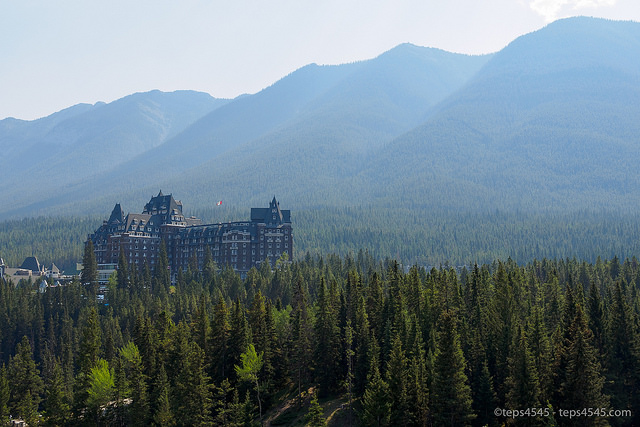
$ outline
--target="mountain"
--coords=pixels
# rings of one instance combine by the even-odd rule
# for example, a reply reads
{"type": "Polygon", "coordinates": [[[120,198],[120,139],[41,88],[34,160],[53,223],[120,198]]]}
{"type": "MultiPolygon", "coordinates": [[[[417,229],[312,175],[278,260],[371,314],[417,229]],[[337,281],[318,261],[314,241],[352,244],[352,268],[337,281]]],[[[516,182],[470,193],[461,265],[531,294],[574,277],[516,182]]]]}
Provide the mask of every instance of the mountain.
{"type": "Polygon", "coordinates": [[[379,152],[362,180],[389,183],[380,193],[386,198],[400,188],[407,189],[395,201],[423,205],[435,202],[440,206],[458,209],[480,208],[485,209],[501,208],[535,210],[562,209],[634,209],[640,201],[640,175],[635,164],[640,155],[640,123],[637,119],[640,115],[640,24],[587,18],[574,18],[555,22],[538,31],[519,38],[493,57],[463,90],[448,98],[426,122],[391,143],[379,152]],[[410,176],[401,171],[412,170],[410,176]]]}
{"type": "Polygon", "coordinates": [[[26,123],[8,119],[0,123],[0,149],[9,145],[17,157],[16,146],[37,147],[41,154],[52,148],[52,169],[44,159],[14,167],[11,184],[0,189],[0,197],[14,202],[0,207],[0,217],[77,211],[106,214],[116,201],[134,211],[160,189],[176,194],[188,208],[203,209],[221,199],[236,207],[269,201],[274,194],[289,208],[300,209],[370,206],[375,215],[387,215],[392,222],[394,206],[427,214],[434,211],[494,211],[633,210],[640,202],[640,176],[634,163],[640,156],[640,23],[570,17],[518,38],[494,55],[470,56],[404,44],[368,61],[332,66],[307,65],[258,93],[223,102],[201,94],[201,105],[187,120],[188,102],[172,107],[174,98],[156,109],[139,107],[134,98],[103,105],[74,107],[42,120],[26,123]]]}
{"type": "Polygon", "coordinates": [[[22,208],[13,207],[12,214],[27,212],[66,212],[72,207],[100,211],[115,198],[124,202],[139,203],[160,186],[190,197],[189,206],[203,206],[217,198],[231,199],[243,193],[267,194],[273,190],[273,182],[250,176],[252,172],[281,174],[283,161],[290,164],[291,156],[283,156],[283,152],[291,153],[298,160],[310,159],[314,167],[314,172],[305,167],[298,169],[297,181],[311,183],[322,175],[329,177],[336,164],[359,163],[359,158],[412,128],[424,120],[431,108],[459,88],[483,66],[491,56],[468,56],[408,45],[402,45],[371,60],[336,66],[309,65],[294,72],[255,95],[242,96],[205,115],[190,126],[163,143],[105,171],[78,181],[49,198],[42,198],[22,208]],[[236,177],[241,190],[226,183],[236,177]],[[96,188],[102,188],[98,200],[95,195],[87,197],[96,188]]]}
{"type": "Polygon", "coordinates": [[[36,121],[26,121],[7,119],[0,121],[0,149],[4,154],[0,159],[0,178],[3,183],[2,198],[13,202],[6,207],[15,207],[49,195],[55,196],[61,193],[67,186],[107,170],[157,146],[174,136],[204,115],[225,104],[228,100],[215,99],[207,94],[190,91],[179,91],[171,93],[153,92],[137,93],[108,104],[100,103],[94,105],[80,104],[36,121]]]}

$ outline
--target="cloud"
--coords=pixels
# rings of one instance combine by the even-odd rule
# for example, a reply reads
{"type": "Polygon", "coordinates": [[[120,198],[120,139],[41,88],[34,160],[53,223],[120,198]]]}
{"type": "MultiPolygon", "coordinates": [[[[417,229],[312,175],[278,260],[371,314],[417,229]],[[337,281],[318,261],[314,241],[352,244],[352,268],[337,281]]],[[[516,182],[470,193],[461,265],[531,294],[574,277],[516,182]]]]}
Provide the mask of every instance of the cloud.
{"type": "Polygon", "coordinates": [[[530,8],[543,17],[544,17],[546,22],[551,22],[559,18],[562,11],[572,10],[573,11],[577,11],[581,9],[595,9],[601,7],[607,7],[614,6],[617,0],[532,0],[529,4],[530,8]]]}

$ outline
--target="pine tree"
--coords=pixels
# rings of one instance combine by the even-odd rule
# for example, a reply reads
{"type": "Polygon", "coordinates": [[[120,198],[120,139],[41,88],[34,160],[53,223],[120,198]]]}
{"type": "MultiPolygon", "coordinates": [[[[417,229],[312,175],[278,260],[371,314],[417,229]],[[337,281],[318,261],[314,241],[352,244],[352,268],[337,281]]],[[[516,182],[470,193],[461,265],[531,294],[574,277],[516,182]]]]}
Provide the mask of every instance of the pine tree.
{"type": "MultiPolygon", "coordinates": [[[[640,404],[637,391],[640,384],[640,364],[639,360],[637,334],[632,311],[627,301],[620,282],[616,282],[609,310],[607,349],[607,392],[611,395],[611,408],[628,408],[637,407],[634,402],[640,404]]],[[[640,418],[638,414],[634,416],[640,418]]]]}
{"type": "MultiPolygon", "coordinates": [[[[567,353],[567,373],[560,392],[563,404],[568,408],[608,408],[608,399],[602,392],[604,378],[601,374],[601,368],[597,351],[592,344],[592,333],[587,324],[582,308],[578,304],[575,318],[571,328],[571,339],[567,353]]],[[[607,425],[602,418],[594,418],[586,419],[582,417],[576,419],[566,420],[567,425],[607,425]]]]}
{"type": "Polygon", "coordinates": [[[391,425],[406,425],[409,421],[410,411],[407,393],[408,375],[406,354],[402,346],[402,340],[398,334],[393,339],[391,351],[387,365],[386,374],[386,381],[388,385],[391,399],[391,408],[390,421],[391,425]]]}
{"type": "Polygon", "coordinates": [[[7,424],[9,417],[10,389],[7,370],[4,363],[0,369],[0,424],[7,424]]]}
{"type": "Polygon", "coordinates": [[[601,299],[600,292],[595,283],[592,283],[589,292],[588,309],[589,327],[593,334],[593,344],[598,351],[601,358],[604,354],[605,350],[605,345],[604,336],[605,332],[603,304],[601,299]]]}
{"type": "Polygon", "coordinates": [[[293,309],[290,314],[292,327],[292,344],[293,348],[292,361],[292,371],[297,381],[298,391],[298,397],[302,398],[302,384],[308,381],[311,368],[313,353],[312,347],[313,341],[311,320],[308,310],[308,306],[306,294],[303,285],[301,275],[296,280],[296,285],[293,297],[293,309]]]}
{"type": "Polygon", "coordinates": [[[107,360],[99,359],[91,370],[88,377],[88,385],[85,404],[93,418],[93,422],[98,423],[101,417],[101,408],[105,406],[108,402],[112,400],[114,395],[115,385],[112,372],[109,368],[107,360]]]}
{"type": "Polygon", "coordinates": [[[318,291],[315,330],[316,345],[314,354],[316,379],[319,383],[320,388],[325,394],[337,390],[339,379],[341,357],[340,346],[340,333],[338,325],[337,313],[335,311],[327,294],[324,278],[322,278],[318,291]]]}
{"type": "Polygon", "coordinates": [[[169,292],[169,288],[171,284],[171,275],[165,241],[163,239],[160,244],[159,251],[154,270],[152,287],[153,293],[162,299],[166,298],[169,292]]]}
{"type": "Polygon", "coordinates": [[[257,353],[253,344],[249,344],[246,351],[240,355],[241,365],[236,365],[235,370],[239,380],[251,383],[255,386],[259,408],[260,423],[262,423],[262,403],[260,397],[259,373],[262,368],[263,362],[262,353],[257,353]]]}
{"type": "Polygon", "coordinates": [[[153,418],[152,418],[154,425],[165,427],[174,426],[176,422],[171,409],[170,394],[170,386],[164,366],[161,364],[154,388],[156,397],[155,398],[153,414],[153,418]]]}
{"type": "Polygon", "coordinates": [[[356,319],[354,339],[355,343],[354,379],[355,393],[360,394],[364,391],[368,369],[370,363],[368,358],[370,342],[370,333],[369,320],[364,297],[361,295],[356,311],[356,319]]]}
{"type": "Polygon", "coordinates": [[[49,425],[64,425],[68,420],[71,414],[70,407],[70,396],[66,389],[62,367],[57,359],[54,361],[51,375],[46,382],[45,389],[44,414],[49,425]]]}
{"type": "Polygon", "coordinates": [[[83,268],[81,272],[81,283],[86,286],[90,290],[90,294],[94,294],[97,290],[98,280],[97,263],[94,251],[94,247],[91,239],[88,239],[85,245],[83,260],[83,268]]]}
{"type": "Polygon", "coordinates": [[[35,424],[37,421],[37,412],[39,404],[41,400],[40,396],[43,390],[43,382],[34,360],[31,345],[27,337],[23,336],[22,340],[16,347],[16,355],[10,359],[8,370],[8,376],[10,391],[10,406],[12,414],[23,419],[29,424],[35,424]]]}
{"type": "Polygon", "coordinates": [[[322,407],[320,405],[317,397],[318,393],[313,393],[308,413],[307,412],[306,418],[307,426],[314,427],[323,427],[327,425],[322,407]]]}
{"type": "Polygon", "coordinates": [[[507,404],[511,407],[516,408],[539,407],[540,401],[540,391],[538,377],[534,359],[529,348],[527,337],[523,328],[519,327],[509,361],[509,375],[507,378],[507,404]]]}
{"type": "Polygon", "coordinates": [[[353,329],[351,326],[351,321],[347,320],[344,333],[345,339],[345,358],[347,365],[347,370],[344,382],[344,387],[347,391],[347,396],[348,402],[347,402],[349,414],[349,424],[351,425],[353,390],[353,357],[355,353],[353,349],[353,329]]]}
{"type": "Polygon", "coordinates": [[[231,371],[230,357],[229,353],[230,337],[229,311],[223,298],[220,296],[214,308],[213,318],[211,325],[211,356],[212,364],[211,369],[212,375],[215,381],[221,381],[227,377],[231,371]]]}
{"type": "Polygon", "coordinates": [[[148,424],[149,418],[149,404],[147,378],[144,373],[144,369],[140,353],[137,347],[133,342],[130,342],[120,350],[120,355],[126,362],[126,370],[128,374],[129,386],[131,393],[132,402],[129,408],[129,412],[130,424],[143,426],[148,424]]]}
{"type": "Polygon", "coordinates": [[[175,374],[174,402],[176,403],[175,416],[179,423],[186,425],[201,426],[210,424],[212,419],[211,414],[212,403],[211,396],[211,386],[210,379],[206,373],[204,362],[204,353],[195,342],[186,343],[185,352],[180,356],[179,369],[175,374]]]}
{"type": "Polygon", "coordinates": [[[210,349],[211,335],[211,321],[208,312],[208,298],[201,294],[198,301],[198,305],[192,319],[192,323],[193,339],[205,353],[205,361],[208,368],[212,362],[210,349]]]}
{"type": "Polygon", "coordinates": [[[118,289],[128,289],[131,287],[131,283],[129,273],[129,269],[127,261],[125,255],[123,246],[121,244],[119,253],[117,274],[118,289]]]}
{"type": "Polygon", "coordinates": [[[363,424],[369,426],[384,426],[388,425],[390,416],[391,404],[389,397],[389,388],[387,384],[380,375],[378,358],[379,348],[374,336],[372,342],[370,360],[371,360],[367,384],[362,399],[362,412],[361,416],[363,424]]]}
{"type": "Polygon", "coordinates": [[[419,426],[426,426],[428,422],[429,408],[429,396],[427,372],[426,359],[424,345],[422,338],[422,332],[414,314],[412,322],[412,348],[409,354],[408,367],[408,375],[407,398],[412,424],[419,426]]]}
{"type": "Polygon", "coordinates": [[[236,300],[233,307],[231,319],[231,328],[229,338],[229,363],[230,369],[226,376],[231,376],[234,372],[232,369],[233,366],[241,363],[241,355],[246,349],[250,341],[250,332],[247,321],[244,307],[238,298],[236,300]]]}
{"type": "Polygon", "coordinates": [[[437,348],[435,356],[432,394],[432,403],[433,417],[435,425],[448,426],[468,425],[474,417],[471,407],[471,391],[465,373],[466,362],[461,349],[459,336],[457,330],[457,320],[455,314],[449,310],[444,310],[441,315],[439,321],[439,330],[437,348]]]}

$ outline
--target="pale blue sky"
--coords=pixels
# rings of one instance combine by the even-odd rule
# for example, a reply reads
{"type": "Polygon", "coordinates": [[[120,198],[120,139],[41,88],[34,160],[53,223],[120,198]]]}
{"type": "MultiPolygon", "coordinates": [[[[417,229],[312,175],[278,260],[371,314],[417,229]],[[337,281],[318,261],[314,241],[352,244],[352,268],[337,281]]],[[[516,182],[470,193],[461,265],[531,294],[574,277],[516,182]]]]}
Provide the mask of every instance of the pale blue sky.
{"type": "Polygon", "coordinates": [[[636,0],[331,0],[170,0],[113,0],[100,2],[87,0],[0,0],[0,119],[11,116],[23,119],[39,118],[80,102],[112,101],[128,94],[155,89],[166,91],[189,89],[207,92],[216,97],[234,97],[243,93],[255,93],[307,63],[336,64],[372,58],[397,45],[406,42],[456,52],[474,54],[496,52],[520,35],[533,31],[558,18],[579,15],[597,16],[613,19],[640,21],[640,2],[636,0]]]}

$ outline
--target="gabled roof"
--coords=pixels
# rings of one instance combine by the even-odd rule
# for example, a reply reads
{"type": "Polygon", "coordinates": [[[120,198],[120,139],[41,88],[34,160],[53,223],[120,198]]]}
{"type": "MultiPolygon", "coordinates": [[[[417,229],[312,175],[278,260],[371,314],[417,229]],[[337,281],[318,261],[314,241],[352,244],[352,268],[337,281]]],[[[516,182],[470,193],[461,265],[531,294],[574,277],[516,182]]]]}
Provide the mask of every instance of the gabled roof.
{"type": "Polygon", "coordinates": [[[36,257],[32,256],[33,257],[29,257],[25,258],[25,259],[20,267],[21,269],[25,269],[30,270],[34,272],[39,272],[41,271],[41,267],[39,262],[36,257]]]}
{"type": "Polygon", "coordinates": [[[143,214],[150,214],[157,213],[160,211],[166,210],[169,213],[173,212],[174,208],[176,210],[182,215],[182,203],[174,199],[171,194],[164,196],[160,190],[157,196],[151,198],[149,202],[144,206],[143,214]]]}
{"type": "Polygon", "coordinates": [[[109,223],[113,223],[116,222],[120,223],[124,222],[124,213],[119,203],[117,203],[112,211],[112,212],[108,221],[109,223]]]}
{"type": "Polygon", "coordinates": [[[269,208],[251,208],[251,221],[257,222],[272,223],[287,223],[291,222],[290,217],[290,210],[281,210],[279,207],[279,203],[274,196],[270,204],[269,208]],[[275,210],[275,221],[273,217],[274,214],[273,210],[275,210]]]}

